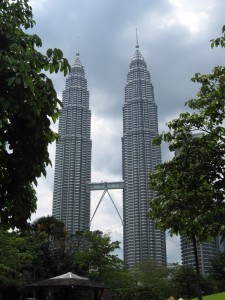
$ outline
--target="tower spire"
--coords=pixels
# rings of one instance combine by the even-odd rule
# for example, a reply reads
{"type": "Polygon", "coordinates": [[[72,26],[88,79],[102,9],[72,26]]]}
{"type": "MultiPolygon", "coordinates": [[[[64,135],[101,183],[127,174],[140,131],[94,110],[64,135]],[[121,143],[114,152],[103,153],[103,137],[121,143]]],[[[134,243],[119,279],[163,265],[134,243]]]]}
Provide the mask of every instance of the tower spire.
{"type": "Polygon", "coordinates": [[[81,55],[80,54],[79,47],[79,36],[77,36],[77,40],[78,48],[77,46],[78,49],[76,55],[77,56],[81,55]]]}
{"type": "Polygon", "coordinates": [[[139,48],[138,39],[137,27],[136,29],[136,48],[139,48]]]}

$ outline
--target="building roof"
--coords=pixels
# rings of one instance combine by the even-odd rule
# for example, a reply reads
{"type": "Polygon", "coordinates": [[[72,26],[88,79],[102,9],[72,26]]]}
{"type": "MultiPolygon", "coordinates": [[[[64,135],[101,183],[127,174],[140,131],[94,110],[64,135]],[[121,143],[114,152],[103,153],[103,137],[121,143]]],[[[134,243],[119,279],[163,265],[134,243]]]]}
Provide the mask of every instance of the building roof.
{"type": "Polygon", "coordinates": [[[37,282],[30,285],[28,286],[30,287],[34,287],[38,288],[45,287],[55,287],[60,286],[78,288],[107,288],[103,283],[92,281],[85,277],[82,277],[77,275],[70,272],[68,272],[68,273],[48,279],[37,282]]]}

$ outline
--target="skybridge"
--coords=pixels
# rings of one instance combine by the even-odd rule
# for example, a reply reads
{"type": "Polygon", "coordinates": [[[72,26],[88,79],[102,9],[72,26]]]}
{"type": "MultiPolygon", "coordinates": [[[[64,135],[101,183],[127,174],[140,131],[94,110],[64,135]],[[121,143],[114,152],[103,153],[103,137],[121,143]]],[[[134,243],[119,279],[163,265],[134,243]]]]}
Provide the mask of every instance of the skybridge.
{"type": "Polygon", "coordinates": [[[92,191],[103,190],[102,196],[100,198],[96,208],[92,216],[90,221],[90,225],[105,195],[108,194],[109,197],[122,223],[123,226],[123,220],[114,202],[112,197],[109,192],[109,190],[116,189],[123,189],[124,187],[124,182],[122,181],[118,181],[116,182],[101,182],[99,183],[95,182],[91,183],[87,183],[87,189],[88,191],[92,191]]]}

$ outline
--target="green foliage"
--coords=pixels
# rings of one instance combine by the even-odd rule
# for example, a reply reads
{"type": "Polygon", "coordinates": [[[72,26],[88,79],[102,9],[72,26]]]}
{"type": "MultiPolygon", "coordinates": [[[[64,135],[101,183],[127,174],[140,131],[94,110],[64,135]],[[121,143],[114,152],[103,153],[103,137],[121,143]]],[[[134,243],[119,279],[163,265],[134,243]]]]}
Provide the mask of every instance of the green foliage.
{"type": "Polygon", "coordinates": [[[0,287],[14,287],[21,288],[33,279],[33,272],[32,274],[33,266],[33,259],[35,255],[34,249],[34,245],[36,245],[36,240],[32,237],[27,237],[23,236],[18,232],[7,232],[0,229],[0,238],[1,242],[0,249],[0,287]]]}
{"type": "Polygon", "coordinates": [[[162,265],[157,262],[157,261],[149,259],[150,260],[144,260],[139,263],[136,267],[136,272],[133,273],[136,283],[137,284],[145,285],[154,287],[160,291],[160,293],[161,297],[165,296],[166,298],[169,287],[170,284],[168,280],[168,274],[169,270],[166,265],[162,265]]]}
{"type": "Polygon", "coordinates": [[[114,299],[117,300],[131,300],[129,299],[136,300],[144,300],[142,299],[151,300],[158,300],[163,299],[158,295],[160,295],[159,291],[157,288],[147,285],[135,286],[134,287],[117,289],[114,292],[114,299]]]}
{"type": "Polygon", "coordinates": [[[103,280],[106,284],[113,280],[114,276],[117,276],[117,271],[120,271],[123,267],[123,261],[119,259],[117,255],[112,254],[113,251],[119,248],[119,241],[111,242],[111,237],[107,234],[104,234],[100,231],[85,231],[77,234],[83,237],[82,243],[80,243],[81,247],[78,252],[74,252],[74,261],[76,268],[77,272],[88,277],[98,281],[102,281],[103,280]]]}
{"type": "MultiPolygon", "coordinates": [[[[120,288],[127,288],[135,286],[136,284],[135,276],[130,272],[124,268],[123,267],[119,267],[119,268],[112,269],[114,270],[108,274],[107,275],[106,282],[109,287],[114,290],[120,288]]],[[[103,279],[103,282],[105,282],[105,279],[103,279]]]]}
{"type": "MultiPolygon", "coordinates": [[[[155,142],[159,144],[163,141],[168,142],[170,151],[177,151],[179,148],[179,154],[169,161],[159,165],[155,171],[150,176],[149,185],[154,191],[154,199],[151,198],[149,216],[155,220],[157,227],[169,230],[170,234],[182,234],[191,241],[196,237],[198,242],[203,242],[209,238],[213,238],[218,234],[225,237],[225,226],[223,221],[225,217],[225,205],[224,201],[225,195],[225,162],[224,158],[225,150],[225,132],[224,123],[225,111],[224,107],[225,101],[225,67],[216,65],[211,74],[203,75],[196,73],[192,81],[201,85],[196,99],[191,99],[185,103],[194,112],[181,113],[178,118],[168,123],[169,131],[158,136],[155,142]]],[[[223,47],[224,36],[214,43],[223,47]]]]}
{"type": "Polygon", "coordinates": [[[198,279],[198,275],[197,275],[195,270],[190,266],[186,266],[176,265],[171,267],[170,268],[170,273],[171,285],[173,285],[174,291],[173,290],[173,295],[177,298],[181,297],[185,299],[190,299],[195,296],[196,296],[197,285],[198,279]]]}
{"type": "Polygon", "coordinates": [[[1,245],[0,248],[0,286],[10,286],[21,287],[29,283],[39,280],[58,275],[62,271],[65,266],[66,260],[66,238],[65,240],[66,234],[64,224],[52,217],[44,217],[35,221],[32,225],[29,231],[21,232],[20,231],[14,232],[8,232],[1,229],[0,234],[1,245]]]}
{"type": "Polygon", "coordinates": [[[224,36],[225,30],[225,24],[224,26],[223,24],[222,31],[223,36],[219,38],[215,39],[212,39],[211,42],[211,46],[212,48],[217,47],[220,45],[222,46],[220,47],[225,47],[225,34],[224,36]]]}
{"type": "Polygon", "coordinates": [[[36,233],[38,233],[45,232],[47,235],[49,240],[53,241],[54,240],[65,238],[68,234],[68,233],[63,222],[56,219],[55,217],[51,216],[47,216],[45,217],[41,217],[35,220],[31,225],[32,230],[36,233]]]}
{"type": "Polygon", "coordinates": [[[7,295],[13,294],[11,299],[17,299],[13,295],[21,294],[24,287],[31,283],[61,274],[69,271],[73,260],[68,256],[66,246],[67,233],[64,224],[53,217],[44,217],[37,220],[28,228],[24,231],[9,232],[4,230],[1,227],[0,234],[0,290],[4,291],[7,295]]]}
{"type": "Polygon", "coordinates": [[[48,71],[51,73],[61,71],[66,75],[70,68],[67,60],[63,56],[61,49],[48,49],[46,56],[36,50],[42,45],[41,39],[36,35],[26,34],[26,30],[33,27],[35,23],[33,19],[32,12],[27,0],[18,0],[14,1],[2,0],[0,3],[0,82],[0,183],[0,213],[1,225],[7,228],[14,227],[20,228],[25,226],[27,220],[36,208],[36,195],[33,185],[41,174],[46,175],[45,167],[51,163],[49,158],[48,149],[48,144],[56,140],[58,135],[52,131],[50,127],[51,121],[55,122],[59,114],[59,106],[61,103],[58,98],[52,82],[42,71],[48,71]]]}
{"type": "Polygon", "coordinates": [[[72,263],[72,259],[67,251],[67,242],[68,234],[65,228],[64,223],[51,216],[43,217],[36,220],[31,224],[31,228],[27,235],[34,237],[40,243],[36,243],[36,247],[35,251],[36,255],[34,258],[35,274],[35,281],[52,277],[63,273],[68,271],[72,263]]]}
{"type": "Polygon", "coordinates": [[[225,253],[221,253],[219,256],[212,260],[211,268],[210,272],[210,276],[215,282],[217,289],[217,291],[221,292],[225,290],[225,253]]]}

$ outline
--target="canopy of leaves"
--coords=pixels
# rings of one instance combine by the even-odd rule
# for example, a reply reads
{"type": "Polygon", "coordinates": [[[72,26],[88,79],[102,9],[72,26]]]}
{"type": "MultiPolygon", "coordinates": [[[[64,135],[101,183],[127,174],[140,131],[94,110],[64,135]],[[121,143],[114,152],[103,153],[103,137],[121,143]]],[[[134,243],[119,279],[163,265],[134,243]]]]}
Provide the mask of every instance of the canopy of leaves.
{"type": "Polygon", "coordinates": [[[221,253],[219,256],[212,260],[212,263],[210,273],[211,279],[212,277],[215,281],[219,292],[224,291],[225,281],[225,253],[221,253]]]}
{"type": "Polygon", "coordinates": [[[58,98],[52,82],[42,71],[50,71],[50,73],[61,71],[66,75],[70,68],[67,60],[63,56],[61,49],[49,49],[45,55],[37,51],[37,48],[42,46],[41,39],[36,35],[27,34],[26,30],[32,28],[34,24],[31,7],[28,4],[28,0],[13,0],[15,1],[2,0],[0,3],[0,73],[0,217],[2,226],[22,228],[31,214],[36,208],[36,195],[33,185],[41,174],[46,174],[45,168],[50,162],[48,150],[48,144],[53,142],[57,138],[57,134],[52,131],[50,127],[51,121],[55,122],[59,114],[59,106],[61,103],[58,98]]]}
{"type": "Polygon", "coordinates": [[[58,275],[69,271],[72,263],[72,259],[69,252],[67,250],[67,244],[68,234],[62,221],[58,220],[52,216],[45,216],[47,217],[42,217],[34,221],[31,225],[30,231],[27,233],[42,242],[36,245],[36,252],[37,256],[34,264],[35,268],[35,274],[36,280],[44,279],[58,275]]]}
{"type": "Polygon", "coordinates": [[[34,258],[37,252],[35,252],[38,241],[31,236],[23,236],[18,232],[8,232],[1,229],[0,232],[0,238],[1,242],[0,249],[0,287],[15,287],[15,286],[19,288],[34,280],[33,266],[34,258]]]}
{"type": "Polygon", "coordinates": [[[153,300],[158,300],[162,299],[160,295],[160,293],[158,289],[149,285],[144,285],[140,286],[135,286],[127,288],[116,289],[114,292],[114,299],[123,300],[131,300],[129,299],[138,300],[146,299],[153,300]]]}
{"type": "Polygon", "coordinates": [[[0,291],[8,295],[15,294],[21,294],[24,287],[31,283],[56,276],[70,271],[79,275],[84,275],[95,280],[99,280],[112,287],[132,286],[131,275],[127,273],[123,267],[123,262],[115,255],[111,252],[119,247],[119,242],[112,242],[109,236],[99,231],[91,232],[87,231],[83,232],[79,232],[73,236],[68,235],[63,223],[53,217],[48,216],[37,219],[30,227],[22,231],[10,232],[0,229],[0,291]]]}
{"type": "Polygon", "coordinates": [[[74,262],[76,266],[77,270],[81,275],[85,275],[93,279],[106,282],[108,280],[113,276],[115,271],[122,269],[123,265],[123,260],[119,259],[117,255],[113,254],[113,251],[119,248],[119,242],[117,241],[112,242],[110,237],[108,234],[104,234],[100,231],[85,231],[80,233],[83,238],[83,242],[79,244],[83,247],[76,253],[74,253],[74,262]]]}
{"type": "Polygon", "coordinates": [[[167,292],[169,287],[168,276],[168,269],[166,265],[163,265],[154,260],[148,259],[149,260],[144,260],[138,263],[137,267],[136,272],[132,272],[135,277],[137,285],[140,284],[154,287],[160,291],[159,294],[163,298],[167,296],[167,292]]]}
{"type": "MultiPolygon", "coordinates": [[[[225,205],[224,201],[225,195],[225,161],[224,157],[225,151],[225,132],[224,123],[225,111],[224,107],[225,103],[225,66],[216,66],[213,70],[211,74],[205,75],[196,74],[191,80],[201,85],[196,99],[191,99],[185,103],[194,112],[181,113],[179,117],[168,123],[169,131],[160,135],[156,138],[155,142],[159,144],[163,141],[168,142],[170,151],[176,151],[177,155],[173,159],[158,166],[154,173],[150,174],[149,186],[154,190],[154,197],[150,202],[150,207],[149,216],[155,220],[157,226],[163,229],[168,229],[171,234],[181,234],[190,239],[197,236],[199,243],[218,234],[225,236],[225,226],[224,222],[225,214],[225,205]]],[[[224,35],[221,38],[211,41],[212,47],[220,45],[224,48],[224,35]]]]}
{"type": "Polygon", "coordinates": [[[189,266],[173,265],[174,266],[170,267],[170,271],[171,285],[174,285],[174,291],[173,295],[177,298],[182,296],[182,298],[187,299],[185,298],[190,299],[195,297],[197,288],[198,276],[196,272],[193,268],[193,267],[189,266]]]}

